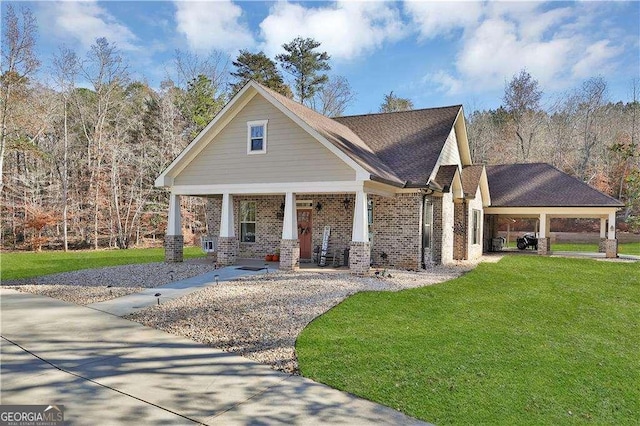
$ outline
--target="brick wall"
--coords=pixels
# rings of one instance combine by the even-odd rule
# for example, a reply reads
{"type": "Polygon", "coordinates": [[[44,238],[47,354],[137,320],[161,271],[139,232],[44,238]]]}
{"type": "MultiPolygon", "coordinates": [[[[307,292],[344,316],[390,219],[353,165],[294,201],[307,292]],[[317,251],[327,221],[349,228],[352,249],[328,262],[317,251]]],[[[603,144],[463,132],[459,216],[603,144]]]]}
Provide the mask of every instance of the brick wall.
{"type": "MultiPolygon", "coordinates": [[[[422,195],[418,193],[397,194],[393,197],[368,195],[373,202],[373,224],[369,227],[372,238],[372,258],[376,264],[408,269],[417,269],[421,267],[421,211],[422,195]],[[386,260],[381,257],[383,252],[387,255],[386,260]]],[[[350,248],[355,194],[296,194],[297,201],[307,200],[313,202],[312,215],[312,248],[321,245],[325,225],[331,225],[329,245],[329,254],[333,255],[336,248],[341,258],[345,248],[350,248]],[[319,202],[323,207],[319,210],[315,209],[319,202]],[[350,200],[346,209],[344,198],[350,200]]],[[[284,195],[267,196],[234,196],[234,212],[236,235],[240,239],[239,220],[239,208],[241,200],[256,201],[256,243],[239,242],[239,258],[262,258],[268,253],[274,253],[280,249],[282,228],[281,205],[284,201],[284,195]]],[[[218,235],[221,211],[221,196],[209,197],[206,208],[207,227],[209,235],[218,235]]]]}
{"type": "Polygon", "coordinates": [[[453,256],[455,260],[464,260],[468,258],[468,252],[471,230],[469,226],[471,222],[469,216],[470,211],[465,200],[457,200],[454,204],[454,234],[453,238],[454,250],[453,256]]]}
{"type": "Polygon", "coordinates": [[[372,258],[375,264],[383,266],[393,266],[405,269],[419,269],[421,265],[421,213],[422,195],[418,192],[408,194],[397,194],[393,197],[385,197],[374,195],[369,196],[373,203],[373,224],[369,226],[372,237],[372,258]],[[386,260],[381,256],[384,252],[387,256],[386,260]]]}

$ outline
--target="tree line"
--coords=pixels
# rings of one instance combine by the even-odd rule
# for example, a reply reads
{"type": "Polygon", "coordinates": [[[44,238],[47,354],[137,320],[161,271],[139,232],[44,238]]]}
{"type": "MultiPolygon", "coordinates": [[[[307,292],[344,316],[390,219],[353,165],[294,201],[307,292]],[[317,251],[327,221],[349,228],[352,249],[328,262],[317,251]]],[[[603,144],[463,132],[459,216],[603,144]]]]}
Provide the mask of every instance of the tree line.
{"type": "MultiPolygon", "coordinates": [[[[205,56],[176,50],[172,75],[167,75],[158,88],[130,77],[129,66],[116,45],[101,37],[85,53],[61,46],[51,59],[36,57],[37,22],[29,8],[7,5],[3,24],[0,123],[0,213],[2,220],[0,235],[3,248],[59,248],[63,249],[111,247],[126,248],[161,240],[166,227],[167,192],[153,187],[154,180],[246,82],[253,80],[329,116],[340,116],[356,97],[346,77],[327,74],[331,69],[330,55],[313,39],[298,37],[282,46],[282,52],[271,59],[262,52],[241,51],[233,61],[218,51],[205,56]]],[[[507,87],[504,106],[494,111],[473,111],[469,116],[469,133],[474,159],[482,163],[546,160],[628,202],[627,218],[638,214],[638,199],[637,104],[612,104],[590,92],[576,95],[551,112],[540,109],[537,82],[529,76],[534,91],[526,96],[516,85],[507,87]]],[[[185,197],[183,222],[187,235],[205,231],[203,199],[185,197]]],[[[412,109],[412,101],[388,92],[379,107],[380,113],[412,109]]]]}

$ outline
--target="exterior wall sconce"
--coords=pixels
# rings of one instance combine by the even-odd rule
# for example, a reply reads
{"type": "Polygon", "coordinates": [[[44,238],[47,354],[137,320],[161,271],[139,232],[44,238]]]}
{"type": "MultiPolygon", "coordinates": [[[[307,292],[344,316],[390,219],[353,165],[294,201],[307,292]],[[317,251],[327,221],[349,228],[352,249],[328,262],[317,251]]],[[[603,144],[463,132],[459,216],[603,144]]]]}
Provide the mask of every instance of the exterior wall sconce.
{"type": "Polygon", "coordinates": [[[315,207],[316,211],[319,212],[321,211],[323,206],[321,206],[323,205],[319,202],[318,201],[315,207]]]}
{"type": "Polygon", "coordinates": [[[345,197],[344,201],[343,199],[343,204],[345,208],[345,210],[348,210],[350,205],[350,201],[349,198],[345,197]]]}

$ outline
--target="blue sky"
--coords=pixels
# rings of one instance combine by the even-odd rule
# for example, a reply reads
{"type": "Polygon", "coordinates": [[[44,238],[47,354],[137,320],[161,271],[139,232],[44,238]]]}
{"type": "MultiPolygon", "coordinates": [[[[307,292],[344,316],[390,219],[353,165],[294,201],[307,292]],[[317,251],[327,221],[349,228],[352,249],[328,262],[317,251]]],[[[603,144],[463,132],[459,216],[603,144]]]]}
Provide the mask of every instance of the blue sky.
{"type": "Polygon", "coordinates": [[[50,64],[51,55],[63,44],[75,50],[82,57],[97,37],[104,37],[117,44],[127,60],[133,77],[146,80],[155,87],[172,72],[174,52],[178,49],[205,56],[215,49],[235,58],[239,49],[262,50],[271,57],[281,51],[281,45],[299,35],[317,39],[332,57],[332,74],[346,76],[357,94],[356,102],[346,111],[353,114],[377,111],[384,94],[392,90],[398,95],[412,99],[416,108],[457,104],[464,104],[467,110],[498,107],[501,103],[505,82],[525,67],[540,83],[545,92],[545,101],[548,107],[562,94],[579,86],[586,78],[601,75],[609,82],[609,98],[614,101],[631,99],[631,80],[640,77],[640,2],[521,2],[460,2],[452,1],[418,2],[347,1],[343,2],[244,2],[220,1],[67,1],[12,2],[28,6],[35,13],[39,24],[38,50],[45,64],[50,64]]]}

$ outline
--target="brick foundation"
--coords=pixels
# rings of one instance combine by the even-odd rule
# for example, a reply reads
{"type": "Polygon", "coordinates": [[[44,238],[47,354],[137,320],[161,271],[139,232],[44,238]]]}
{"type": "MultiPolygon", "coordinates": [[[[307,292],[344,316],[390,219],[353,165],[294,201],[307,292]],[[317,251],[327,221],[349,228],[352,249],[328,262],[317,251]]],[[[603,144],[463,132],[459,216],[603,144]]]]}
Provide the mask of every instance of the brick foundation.
{"type": "Polygon", "coordinates": [[[184,235],[165,235],[164,241],[165,257],[165,262],[183,262],[184,235]]]}
{"type": "Polygon", "coordinates": [[[371,244],[368,242],[352,242],[350,243],[349,264],[350,272],[354,274],[362,275],[369,273],[370,263],[371,244]]]}
{"type": "Polygon", "coordinates": [[[546,237],[548,238],[538,238],[538,249],[537,251],[539,255],[549,255],[551,246],[550,242],[550,238],[546,237]]]}
{"type": "Polygon", "coordinates": [[[218,237],[218,244],[217,261],[219,265],[224,266],[232,265],[236,263],[238,255],[239,247],[238,239],[235,237],[218,237]]]}
{"type": "Polygon", "coordinates": [[[618,255],[618,240],[616,239],[606,239],[604,243],[605,249],[605,254],[606,258],[616,258],[618,255]]]}
{"type": "Polygon", "coordinates": [[[600,238],[598,250],[599,253],[606,253],[606,242],[609,240],[606,238],[600,238]]]}
{"type": "Polygon", "coordinates": [[[283,239],[282,238],[280,246],[280,261],[279,268],[283,270],[297,270],[299,267],[300,255],[300,251],[299,240],[283,239]]]}

